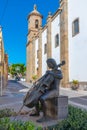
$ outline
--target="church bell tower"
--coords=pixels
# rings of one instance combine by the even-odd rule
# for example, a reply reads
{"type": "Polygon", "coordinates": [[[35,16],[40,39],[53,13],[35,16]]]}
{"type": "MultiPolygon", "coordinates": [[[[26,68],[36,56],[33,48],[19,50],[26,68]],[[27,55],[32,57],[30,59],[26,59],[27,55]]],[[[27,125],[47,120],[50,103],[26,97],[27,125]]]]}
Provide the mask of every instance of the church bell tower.
{"type": "Polygon", "coordinates": [[[34,38],[38,35],[38,31],[39,29],[42,25],[42,15],[37,11],[37,7],[38,6],[34,5],[34,9],[28,16],[28,20],[27,18],[28,22],[28,28],[27,43],[27,65],[26,76],[26,80],[29,81],[32,79],[33,74],[32,70],[33,72],[33,66],[34,64],[33,65],[34,59],[32,58],[35,58],[33,52],[34,47],[32,46],[34,46],[33,41],[34,38]]]}

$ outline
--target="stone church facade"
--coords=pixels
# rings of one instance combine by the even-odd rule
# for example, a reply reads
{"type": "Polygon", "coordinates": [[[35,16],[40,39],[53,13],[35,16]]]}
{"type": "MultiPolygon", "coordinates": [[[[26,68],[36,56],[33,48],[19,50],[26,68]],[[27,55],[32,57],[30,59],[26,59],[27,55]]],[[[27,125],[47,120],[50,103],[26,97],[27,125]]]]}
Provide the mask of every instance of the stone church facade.
{"type": "MultiPolygon", "coordinates": [[[[87,69],[86,64],[87,66],[87,64],[86,60],[83,68],[83,56],[84,58],[87,56],[87,52],[86,50],[87,46],[86,44],[87,38],[85,34],[86,34],[87,27],[86,22],[87,24],[87,20],[82,20],[86,18],[85,17],[83,14],[86,9],[85,5],[82,2],[79,2],[79,0],[75,1],[76,0],[60,0],[60,6],[56,12],[52,15],[51,14],[51,13],[48,14],[46,26],[42,27],[42,15],[37,11],[37,7],[35,6],[34,5],[34,9],[28,16],[28,28],[27,43],[26,47],[27,51],[27,68],[26,77],[27,81],[28,81],[32,80],[32,76],[37,75],[39,79],[45,72],[46,72],[47,68],[46,62],[47,58],[51,58],[51,57],[55,59],[57,63],[59,63],[63,60],[67,61],[66,62],[66,64],[62,67],[63,75],[62,86],[65,87],[73,80],[77,80],[82,84],[87,84],[87,74],[85,73],[87,69]],[[80,7],[77,11],[77,9],[76,2],[78,1],[78,7],[80,7]],[[84,8],[81,8],[83,7],[84,5],[84,8]],[[84,32],[84,36],[83,34],[84,32]]],[[[85,0],[85,3],[87,3],[87,1],[85,0]]]]}

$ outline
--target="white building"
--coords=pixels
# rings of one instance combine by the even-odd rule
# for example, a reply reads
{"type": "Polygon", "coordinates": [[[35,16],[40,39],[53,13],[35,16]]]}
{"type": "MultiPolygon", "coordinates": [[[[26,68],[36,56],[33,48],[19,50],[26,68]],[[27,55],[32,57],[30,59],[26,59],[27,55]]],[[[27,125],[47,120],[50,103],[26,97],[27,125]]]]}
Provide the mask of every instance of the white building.
{"type": "Polygon", "coordinates": [[[86,9],[87,2],[86,0],[82,1],[76,0],[60,0],[60,8],[56,11],[54,15],[49,14],[47,20],[47,24],[43,27],[41,27],[42,23],[42,16],[37,10],[35,5],[34,7],[34,11],[31,12],[28,17],[28,23],[29,21],[28,28],[29,26],[28,30],[27,53],[27,81],[28,81],[32,80],[32,76],[34,75],[38,75],[38,77],[40,77],[45,73],[47,69],[46,60],[51,57],[55,59],[57,63],[58,63],[63,60],[67,61],[66,62],[66,65],[62,67],[62,69],[64,77],[62,81],[62,85],[65,86],[74,80],[78,80],[81,84],[86,84],[87,82],[87,72],[86,74],[87,67],[87,63],[86,59],[87,53],[87,43],[86,45],[87,39],[86,33],[87,31],[87,21],[85,13],[86,13],[87,7],[86,9]],[[33,19],[33,23],[32,21],[33,19]]]}

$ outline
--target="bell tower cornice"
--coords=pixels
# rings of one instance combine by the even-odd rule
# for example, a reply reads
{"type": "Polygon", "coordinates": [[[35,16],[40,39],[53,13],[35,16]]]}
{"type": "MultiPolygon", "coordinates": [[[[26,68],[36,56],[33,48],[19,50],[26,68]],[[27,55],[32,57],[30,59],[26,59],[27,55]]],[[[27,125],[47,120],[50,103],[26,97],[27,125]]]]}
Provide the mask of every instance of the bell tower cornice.
{"type": "Polygon", "coordinates": [[[33,15],[38,16],[42,18],[44,17],[37,11],[37,7],[35,3],[34,5],[34,10],[29,14],[27,19],[31,18],[29,17],[31,16],[35,16],[33,15]]]}

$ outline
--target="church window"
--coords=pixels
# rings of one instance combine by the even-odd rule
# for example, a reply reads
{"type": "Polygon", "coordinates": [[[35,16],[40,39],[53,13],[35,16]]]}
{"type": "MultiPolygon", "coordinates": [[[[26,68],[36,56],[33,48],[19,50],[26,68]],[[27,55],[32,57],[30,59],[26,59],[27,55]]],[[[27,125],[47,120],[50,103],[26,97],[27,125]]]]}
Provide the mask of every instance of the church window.
{"type": "Polygon", "coordinates": [[[37,50],[37,58],[39,58],[39,50],[37,50]]]}
{"type": "Polygon", "coordinates": [[[56,34],[55,39],[55,47],[58,47],[59,45],[59,34],[56,34]]]}
{"type": "Polygon", "coordinates": [[[72,24],[72,36],[74,36],[79,33],[79,19],[78,18],[74,20],[72,24]]]}
{"type": "Polygon", "coordinates": [[[44,44],[44,54],[48,53],[47,52],[47,44],[44,44]]]}
{"type": "Polygon", "coordinates": [[[35,20],[35,28],[38,28],[39,22],[38,20],[35,20]]]}

